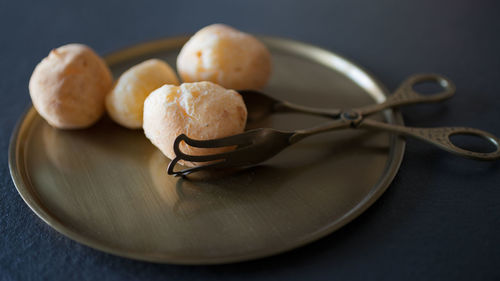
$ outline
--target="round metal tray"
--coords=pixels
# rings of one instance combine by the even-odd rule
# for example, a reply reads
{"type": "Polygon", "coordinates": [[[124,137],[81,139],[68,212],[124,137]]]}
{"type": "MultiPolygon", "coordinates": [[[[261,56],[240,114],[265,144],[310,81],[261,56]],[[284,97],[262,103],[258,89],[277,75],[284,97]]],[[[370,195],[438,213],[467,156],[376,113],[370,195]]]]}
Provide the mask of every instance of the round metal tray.
{"type": "MultiPolygon", "coordinates": [[[[52,128],[31,108],[23,117],[13,134],[10,145],[9,162],[12,178],[21,196],[36,214],[56,230],[72,239],[99,250],[130,258],[158,262],[186,264],[210,264],[234,262],[268,256],[303,245],[331,233],[364,212],[387,188],[398,170],[404,151],[404,140],[389,134],[354,130],[337,131],[309,138],[289,148],[263,165],[220,179],[190,180],[168,176],[165,171],[168,161],[145,137],[142,130],[131,130],[118,126],[106,117],[89,129],[64,131],[52,128]]],[[[310,45],[284,39],[260,37],[272,52],[274,68],[271,81],[264,91],[276,97],[304,105],[335,108],[357,106],[384,101],[387,91],[374,77],[358,66],[336,54],[310,45]]],[[[116,77],[129,67],[145,59],[153,57],[164,59],[174,66],[177,53],[188,38],[177,37],[142,44],[113,53],[105,58],[116,77]]],[[[274,116],[261,125],[284,129],[306,128],[329,120],[322,118],[300,115],[284,114],[274,116]]],[[[397,124],[403,124],[400,113],[388,110],[374,118],[397,124]]]]}

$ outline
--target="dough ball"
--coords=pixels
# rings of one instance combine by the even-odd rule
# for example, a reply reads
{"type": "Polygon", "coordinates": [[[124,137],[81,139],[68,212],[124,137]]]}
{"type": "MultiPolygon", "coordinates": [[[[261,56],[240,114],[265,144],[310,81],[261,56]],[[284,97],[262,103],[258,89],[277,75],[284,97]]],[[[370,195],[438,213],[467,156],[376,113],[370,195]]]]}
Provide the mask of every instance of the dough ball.
{"type": "MultiPolygon", "coordinates": [[[[179,134],[186,134],[189,138],[204,140],[224,137],[240,133],[244,131],[247,115],[247,110],[241,95],[232,90],[228,90],[211,82],[199,82],[195,83],[185,83],[180,86],[165,85],[154,91],[148,96],[144,104],[144,121],[143,126],[146,137],[170,159],[174,159],[173,142],[179,134]]],[[[228,147],[204,149],[191,147],[182,142],[180,147],[181,151],[191,155],[204,155],[224,152],[233,148],[228,147]]],[[[195,166],[201,163],[183,162],[178,163],[190,166],[195,166]]]]}
{"type": "Polygon", "coordinates": [[[104,61],[90,47],[80,44],[69,44],[55,49],[36,66],[29,83],[29,89],[33,105],[40,115],[51,125],[56,128],[67,129],[85,128],[96,122],[104,112],[104,102],[105,96],[112,87],[112,75],[104,61]]]}
{"type": "Polygon", "coordinates": [[[269,51],[263,44],[250,34],[244,33],[225,25],[219,24],[213,24],[202,29],[195,34],[183,47],[177,59],[177,69],[181,77],[184,82],[209,81],[216,83],[226,88],[239,90],[244,89],[262,89],[267,83],[271,73],[271,56],[269,51]]]}
{"type": "Polygon", "coordinates": [[[106,108],[108,113],[112,119],[121,125],[133,129],[142,128],[143,116],[143,108],[144,102],[148,95],[154,90],[165,84],[174,84],[178,86],[179,82],[175,73],[167,63],[158,59],[149,59],[130,68],[121,75],[113,89],[106,97],[106,108]]]}

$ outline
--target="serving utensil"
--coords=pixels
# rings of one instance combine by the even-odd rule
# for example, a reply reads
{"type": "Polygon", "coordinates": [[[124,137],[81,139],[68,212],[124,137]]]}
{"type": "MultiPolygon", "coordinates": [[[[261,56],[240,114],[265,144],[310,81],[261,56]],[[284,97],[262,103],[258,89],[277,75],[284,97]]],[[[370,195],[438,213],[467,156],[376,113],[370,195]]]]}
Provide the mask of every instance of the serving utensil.
{"type": "Polygon", "coordinates": [[[368,129],[392,132],[400,135],[413,137],[436,146],[444,150],[461,156],[479,160],[494,160],[500,158],[500,139],[489,133],[478,129],[462,127],[419,128],[396,125],[364,118],[373,114],[390,108],[421,103],[432,103],[442,101],[453,96],[455,92],[455,87],[452,81],[440,75],[434,74],[418,74],[410,77],[403,82],[394,93],[381,103],[364,106],[352,109],[321,109],[303,106],[276,99],[258,91],[240,91],[247,107],[249,120],[257,120],[274,113],[293,112],[316,115],[331,118],[336,120],[310,128],[292,131],[282,131],[270,128],[261,128],[247,131],[243,133],[223,138],[208,140],[194,140],[183,134],[179,135],[174,142],[173,148],[176,156],[170,163],[167,170],[168,174],[179,176],[183,176],[197,171],[211,169],[224,169],[256,165],[274,156],[287,147],[307,137],[320,133],[344,129],[368,129]],[[480,152],[468,150],[454,145],[450,137],[457,135],[471,135],[480,137],[486,140],[494,146],[496,150],[489,152],[480,152]],[[182,152],[179,147],[182,141],[191,146],[202,148],[211,148],[236,146],[235,149],[227,152],[209,155],[189,155],[182,152]],[[442,89],[436,93],[428,95],[419,94],[414,88],[417,84],[428,82],[437,83],[442,89]],[[181,160],[203,163],[207,164],[178,171],[174,171],[174,166],[181,160]]]}

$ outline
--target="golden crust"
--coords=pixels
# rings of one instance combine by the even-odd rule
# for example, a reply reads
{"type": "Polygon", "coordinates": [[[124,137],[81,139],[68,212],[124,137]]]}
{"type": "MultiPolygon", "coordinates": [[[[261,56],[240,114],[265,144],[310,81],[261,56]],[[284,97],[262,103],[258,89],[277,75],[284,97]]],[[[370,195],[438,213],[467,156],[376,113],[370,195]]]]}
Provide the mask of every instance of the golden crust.
{"type": "Polygon", "coordinates": [[[219,24],[213,24],[202,29],[195,34],[183,47],[177,59],[177,69],[181,77],[184,82],[209,81],[216,83],[226,88],[233,89],[261,89],[266,85],[270,77],[271,71],[271,54],[263,44],[250,34],[244,33],[225,25],[219,24]]]}
{"type": "Polygon", "coordinates": [[[143,116],[143,104],[148,95],[154,90],[165,84],[179,84],[178,78],[172,68],[164,61],[157,59],[150,59],[132,67],[123,73],[119,78],[116,84],[110,93],[106,96],[106,108],[108,113],[114,121],[126,127],[133,129],[142,128],[143,116]]]}
{"type": "MultiPolygon", "coordinates": [[[[195,83],[185,83],[180,86],[165,85],[154,91],[149,95],[144,104],[144,119],[143,126],[146,137],[167,156],[172,160],[175,156],[173,149],[173,144],[176,137],[181,134],[185,134],[190,138],[204,140],[225,137],[243,132],[246,124],[247,110],[242,98],[236,91],[229,90],[210,82],[199,82],[195,83]]],[[[182,143],[181,150],[188,154],[195,155],[204,155],[222,152],[232,148],[202,149],[190,147],[182,143]]],[[[183,162],[183,165],[194,166],[198,163],[183,162]]]]}
{"type": "Polygon", "coordinates": [[[53,50],[36,67],[31,77],[29,84],[30,95],[34,106],[40,115],[53,127],[64,129],[86,128],[96,122],[104,112],[104,99],[106,94],[112,86],[112,75],[104,61],[89,47],[81,44],[69,44],[53,50]]]}

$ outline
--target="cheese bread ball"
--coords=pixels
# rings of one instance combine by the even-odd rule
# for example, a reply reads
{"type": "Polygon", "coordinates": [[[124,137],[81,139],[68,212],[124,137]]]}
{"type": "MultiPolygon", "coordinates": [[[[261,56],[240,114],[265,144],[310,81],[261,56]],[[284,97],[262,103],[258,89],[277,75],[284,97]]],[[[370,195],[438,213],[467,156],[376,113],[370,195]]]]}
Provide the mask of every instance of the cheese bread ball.
{"type": "Polygon", "coordinates": [[[184,82],[209,81],[216,83],[226,88],[239,90],[244,89],[262,89],[267,83],[271,73],[271,56],[269,51],[263,44],[250,34],[241,32],[231,27],[221,24],[213,24],[202,29],[189,39],[189,40],[183,47],[177,59],[177,69],[181,77],[184,82]]]}
{"type": "MultiPolygon", "coordinates": [[[[199,82],[195,83],[185,83],[180,86],[165,85],[154,91],[148,96],[144,104],[144,121],[143,126],[146,137],[170,159],[174,159],[173,143],[178,135],[185,134],[190,138],[202,140],[220,138],[240,133],[244,131],[247,115],[247,110],[241,95],[232,90],[228,90],[211,82],[199,82]]],[[[210,149],[196,148],[189,146],[182,142],[180,146],[181,151],[191,155],[204,155],[223,152],[232,149],[227,147],[210,149]]],[[[183,162],[178,163],[190,166],[195,166],[201,163],[183,162]]]]}
{"type": "Polygon", "coordinates": [[[174,84],[178,86],[179,82],[175,73],[167,63],[158,59],[149,59],[130,68],[121,75],[113,89],[106,97],[106,108],[108,113],[112,119],[123,126],[133,129],[142,128],[143,116],[143,104],[148,95],[154,90],[165,84],[174,84]]]}
{"type": "Polygon", "coordinates": [[[112,87],[112,75],[104,61],[90,47],[80,44],[69,44],[53,50],[36,66],[29,83],[29,89],[33,105],[40,115],[53,127],[64,129],[72,129],[88,127],[97,121],[104,112],[104,102],[105,96],[112,87]]]}

